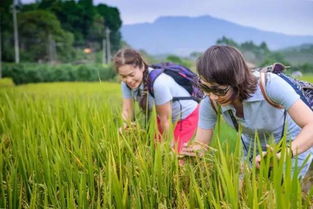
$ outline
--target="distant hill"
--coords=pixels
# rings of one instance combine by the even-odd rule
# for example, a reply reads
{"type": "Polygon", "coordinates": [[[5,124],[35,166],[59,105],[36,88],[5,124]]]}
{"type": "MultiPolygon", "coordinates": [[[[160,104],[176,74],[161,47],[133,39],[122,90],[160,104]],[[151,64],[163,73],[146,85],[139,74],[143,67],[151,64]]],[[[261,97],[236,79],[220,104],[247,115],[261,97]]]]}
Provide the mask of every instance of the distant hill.
{"type": "Polygon", "coordinates": [[[262,41],[266,42],[270,50],[276,50],[292,46],[295,46],[306,43],[313,43],[313,36],[298,36],[259,30],[259,29],[244,26],[220,19],[209,16],[191,17],[186,17],[181,16],[177,17],[161,17],[152,23],[146,23],[127,25],[122,26],[122,35],[124,40],[133,47],[139,49],[143,49],[152,54],[167,54],[188,55],[192,52],[197,51],[203,51],[211,45],[216,43],[216,40],[224,36],[230,38],[239,43],[247,41],[252,41],[259,45],[262,41]]]}

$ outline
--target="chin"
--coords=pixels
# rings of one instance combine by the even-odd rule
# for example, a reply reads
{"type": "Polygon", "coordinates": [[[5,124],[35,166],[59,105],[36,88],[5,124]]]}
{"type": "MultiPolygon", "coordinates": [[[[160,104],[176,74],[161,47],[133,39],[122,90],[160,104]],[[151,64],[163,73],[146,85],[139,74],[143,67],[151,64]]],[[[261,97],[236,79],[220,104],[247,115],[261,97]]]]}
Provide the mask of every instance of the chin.
{"type": "Polygon", "coordinates": [[[228,103],[219,103],[219,105],[224,106],[226,106],[230,104],[228,103]]]}
{"type": "Polygon", "coordinates": [[[132,85],[126,84],[132,89],[137,89],[138,88],[140,84],[136,83],[132,85]]]}
{"type": "Polygon", "coordinates": [[[226,106],[231,104],[232,103],[228,101],[224,102],[219,102],[217,101],[218,104],[222,106],[226,106]]]}

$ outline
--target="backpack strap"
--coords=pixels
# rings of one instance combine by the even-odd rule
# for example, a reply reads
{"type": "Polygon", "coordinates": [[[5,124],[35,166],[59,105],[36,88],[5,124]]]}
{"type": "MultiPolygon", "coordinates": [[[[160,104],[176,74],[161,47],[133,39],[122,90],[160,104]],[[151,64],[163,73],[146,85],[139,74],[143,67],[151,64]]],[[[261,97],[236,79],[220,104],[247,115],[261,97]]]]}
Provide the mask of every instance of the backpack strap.
{"type": "Polygon", "coordinates": [[[175,101],[186,100],[195,100],[194,97],[188,96],[184,96],[186,97],[173,97],[172,101],[175,102],[175,101]]]}
{"type": "Polygon", "coordinates": [[[280,109],[284,109],[282,105],[276,103],[268,97],[267,93],[266,92],[265,87],[267,82],[267,78],[266,73],[262,72],[260,72],[260,81],[259,83],[261,91],[263,95],[263,96],[268,103],[274,107],[280,109]]]}
{"type": "Polygon", "coordinates": [[[289,66],[286,66],[280,63],[275,63],[271,66],[272,68],[272,72],[276,74],[282,73],[284,70],[289,68],[289,66]]]}
{"type": "Polygon", "coordinates": [[[263,72],[267,73],[265,72],[271,72],[277,74],[282,73],[284,70],[289,68],[289,66],[286,66],[280,63],[273,63],[273,64],[268,66],[255,68],[251,69],[254,71],[263,72]]]}
{"type": "Polygon", "coordinates": [[[154,95],[153,86],[156,79],[156,78],[164,72],[164,68],[154,68],[150,73],[149,71],[148,78],[148,82],[147,84],[148,90],[151,96],[154,97],[154,95]]]}
{"type": "MultiPolygon", "coordinates": [[[[173,73],[169,73],[171,72],[167,70],[170,68],[171,68],[173,72],[176,71],[175,73],[179,74],[179,70],[174,68],[173,68],[171,63],[165,63],[164,65],[160,64],[151,65],[151,67],[154,69],[149,73],[148,82],[148,90],[151,96],[154,97],[154,93],[153,88],[154,83],[158,76],[159,76],[163,73],[164,73],[173,78],[175,80],[176,84],[177,82],[173,77],[173,73]]],[[[191,95],[189,96],[173,97],[172,101],[175,102],[175,101],[186,100],[194,100],[199,103],[198,99],[191,95]]],[[[181,66],[175,65],[176,68],[181,68],[181,66]]],[[[182,74],[179,75],[183,76],[182,74]]],[[[180,85],[179,82],[178,84],[180,85]]]]}
{"type": "MultiPolygon", "coordinates": [[[[238,133],[239,131],[239,125],[236,118],[235,117],[232,111],[233,110],[228,110],[228,114],[229,114],[232,121],[233,125],[235,128],[238,133]]],[[[218,104],[209,97],[209,98],[212,108],[215,112],[218,117],[220,117],[220,112],[217,110],[219,109],[218,104]]],[[[240,138],[246,152],[248,153],[248,149],[241,135],[240,138]]],[[[250,156],[249,160],[252,161],[252,159],[250,156]]]]}
{"type": "Polygon", "coordinates": [[[207,98],[209,98],[212,109],[214,110],[217,115],[218,115],[218,104],[209,97],[207,98]]]}
{"type": "MultiPolygon", "coordinates": [[[[285,108],[281,105],[276,103],[269,98],[265,90],[265,86],[267,82],[267,77],[265,72],[260,72],[260,81],[259,86],[260,84],[261,91],[266,101],[271,105],[276,108],[280,109],[284,109],[285,108]]],[[[285,128],[286,117],[287,115],[287,110],[284,110],[284,118],[283,127],[281,135],[281,140],[284,134],[285,128]]]]}

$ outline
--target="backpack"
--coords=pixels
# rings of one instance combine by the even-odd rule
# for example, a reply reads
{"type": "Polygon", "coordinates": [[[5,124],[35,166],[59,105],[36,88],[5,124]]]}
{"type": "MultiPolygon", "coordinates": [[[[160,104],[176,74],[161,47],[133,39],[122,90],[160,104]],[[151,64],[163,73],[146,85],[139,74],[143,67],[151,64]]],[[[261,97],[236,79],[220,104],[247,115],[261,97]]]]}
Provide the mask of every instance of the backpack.
{"type": "Polygon", "coordinates": [[[173,101],[184,100],[194,100],[199,103],[204,96],[204,94],[197,84],[198,80],[198,76],[188,68],[181,65],[176,64],[172,63],[162,63],[158,64],[155,64],[150,66],[155,70],[152,70],[149,74],[148,80],[147,84],[148,90],[152,97],[154,97],[153,85],[157,77],[162,73],[164,73],[168,75],[174,79],[177,83],[185,89],[187,90],[190,95],[189,97],[175,97],[174,96],[173,101]]]}
{"type": "Polygon", "coordinates": [[[303,102],[312,110],[313,110],[313,84],[310,83],[305,81],[295,79],[295,78],[290,77],[283,73],[283,72],[286,68],[287,67],[282,64],[278,63],[275,63],[272,65],[261,68],[256,68],[252,70],[260,72],[260,87],[263,95],[267,102],[273,106],[277,108],[282,108],[281,106],[277,104],[268,97],[265,90],[265,87],[267,79],[266,73],[269,72],[276,74],[288,83],[296,92],[300,97],[303,102]]]}

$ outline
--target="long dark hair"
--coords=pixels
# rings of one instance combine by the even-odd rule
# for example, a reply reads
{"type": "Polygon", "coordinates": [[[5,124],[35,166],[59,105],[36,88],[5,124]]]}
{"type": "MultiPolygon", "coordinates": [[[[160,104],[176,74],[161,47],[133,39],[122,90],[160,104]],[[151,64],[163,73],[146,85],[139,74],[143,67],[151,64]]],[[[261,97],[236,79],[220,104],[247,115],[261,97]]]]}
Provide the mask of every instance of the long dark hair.
{"type": "Polygon", "coordinates": [[[197,70],[201,78],[211,83],[216,83],[222,85],[230,85],[234,90],[235,96],[232,98],[239,98],[240,102],[248,98],[256,91],[257,85],[257,78],[251,73],[243,56],[239,50],[235,48],[230,46],[220,45],[214,45],[206,50],[204,54],[198,59],[197,66],[197,70]]]}
{"type": "Polygon", "coordinates": [[[148,112],[148,108],[147,104],[148,98],[148,65],[140,53],[133,49],[127,48],[125,48],[120,50],[114,55],[113,61],[115,68],[118,74],[118,72],[119,68],[124,65],[132,65],[136,67],[143,68],[144,68],[143,75],[143,81],[144,88],[143,92],[141,92],[139,103],[140,108],[146,113],[148,112]]]}

